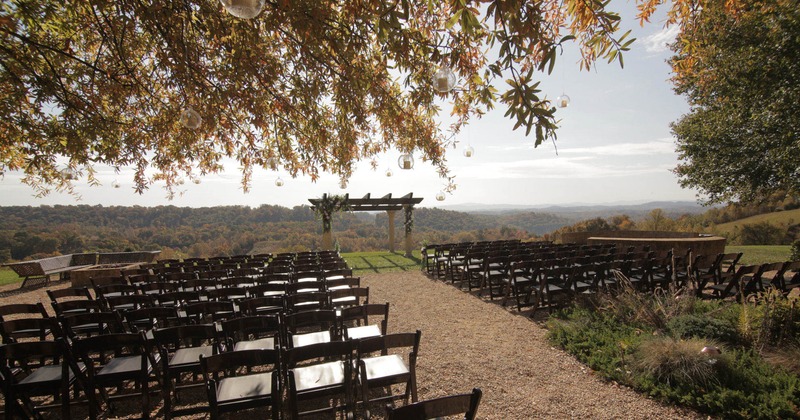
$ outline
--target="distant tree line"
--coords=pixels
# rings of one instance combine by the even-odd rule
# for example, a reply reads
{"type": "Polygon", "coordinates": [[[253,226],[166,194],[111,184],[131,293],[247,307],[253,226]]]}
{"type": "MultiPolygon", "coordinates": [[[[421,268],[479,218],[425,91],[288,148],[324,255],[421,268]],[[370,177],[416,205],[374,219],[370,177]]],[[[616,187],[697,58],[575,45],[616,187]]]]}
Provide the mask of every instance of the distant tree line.
{"type": "MultiPolygon", "coordinates": [[[[264,205],[254,208],[243,206],[225,206],[202,208],[185,208],[173,206],[144,207],[100,206],[78,205],[76,206],[0,207],[0,262],[82,252],[102,252],[162,249],[161,258],[243,254],[253,252],[277,252],[315,249],[321,245],[321,224],[308,206],[287,207],[264,205]]],[[[541,234],[566,224],[569,220],[551,214],[527,213],[495,217],[434,209],[420,208],[414,211],[414,238],[417,244],[503,239],[535,239],[541,234]]],[[[333,229],[336,245],[342,252],[362,252],[388,249],[387,213],[345,213],[334,214],[333,229]]],[[[396,247],[400,250],[403,237],[402,218],[396,218],[396,247]]]]}

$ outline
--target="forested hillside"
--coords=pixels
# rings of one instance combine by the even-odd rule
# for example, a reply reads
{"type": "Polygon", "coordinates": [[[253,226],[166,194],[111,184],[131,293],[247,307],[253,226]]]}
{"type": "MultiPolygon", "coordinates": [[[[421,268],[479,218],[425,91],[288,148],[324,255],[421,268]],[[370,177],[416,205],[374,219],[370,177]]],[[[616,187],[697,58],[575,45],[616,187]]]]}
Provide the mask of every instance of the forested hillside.
{"type": "MultiPolygon", "coordinates": [[[[0,262],[53,255],[90,251],[108,252],[113,251],[162,249],[162,257],[228,255],[248,253],[256,247],[261,251],[274,252],[313,249],[320,245],[321,224],[308,206],[285,207],[265,205],[255,208],[239,206],[226,206],[203,208],[184,208],[172,206],[146,207],[95,206],[79,205],[72,206],[0,207],[0,262]]],[[[483,240],[507,238],[529,239],[570,223],[570,220],[549,214],[522,213],[499,216],[480,215],[435,209],[419,208],[414,211],[414,238],[418,245],[459,240],[483,240]]],[[[333,223],[334,237],[341,251],[350,252],[388,249],[387,214],[340,213],[335,215],[333,223]]],[[[399,250],[403,232],[403,215],[396,217],[396,238],[399,250]]]]}

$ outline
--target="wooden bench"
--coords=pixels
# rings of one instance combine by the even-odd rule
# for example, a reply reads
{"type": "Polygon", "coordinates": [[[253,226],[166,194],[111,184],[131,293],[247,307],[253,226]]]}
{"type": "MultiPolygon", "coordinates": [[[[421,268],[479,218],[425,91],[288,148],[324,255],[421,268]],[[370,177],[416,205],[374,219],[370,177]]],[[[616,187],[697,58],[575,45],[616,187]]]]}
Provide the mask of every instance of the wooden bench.
{"type": "Polygon", "coordinates": [[[29,280],[42,280],[46,285],[52,275],[58,275],[60,280],[67,280],[71,271],[89,267],[99,264],[113,264],[142,262],[146,263],[153,262],[161,251],[136,251],[134,252],[96,253],[89,253],[71,254],[15,263],[4,264],[16,272],[18,276],[24,278],[21,288],[26,286],[29,280]]]}
{"type": "Polygon", "coordinates": [[[5,264],[17,273],[17,275],[24,278],[21,288],[25,287],[30,280],[42,279],[44,283],[48,283],[52,275],[58,275],[60,280],[66,279],[69,272],[75,270],[93,265],[94,264],[87,264],[73,265],[73,254],[65,255],[9,264],[5,264]]]}

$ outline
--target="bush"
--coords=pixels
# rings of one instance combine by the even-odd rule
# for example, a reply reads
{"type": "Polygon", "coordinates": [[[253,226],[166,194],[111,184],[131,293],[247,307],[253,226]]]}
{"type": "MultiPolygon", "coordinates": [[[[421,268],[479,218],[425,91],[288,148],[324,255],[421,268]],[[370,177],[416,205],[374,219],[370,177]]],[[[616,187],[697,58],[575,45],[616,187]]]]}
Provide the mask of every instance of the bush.
{"type": "Polygon", "coordinates": [[[793,242],[791,246],[791,255],[790,257],[791,261],[800,261],[800,239],[798,239],[793,242]]]}
{"type": "Polygon", "coordinates": [[[739,335],[749,343],[751,347],[759,351],[766,346],[778,346],[800,342],[800,316],[796,307],[798,302],[798,296],[786,297],[778,291],[771,290],[767,292],[757,294],[742,305],[738,326],[739,335]]]}
{"type": "Polygon", "coordinates": [[[676,340],[670,337],[660,337],[657,328],[647,326],[643,319],[659,319],[668,314],[679,313],[674,309],[679,305],[683,312],[672,318],[666,317],[668,326],[677,331],[712,331],[712,335],[728,335],[731,331],[721,323],[732,325],[736,315],[747,310],[726,310],[729,308],[743,306],[735,303],[709,304],[695,301],[690,307],[662,301],[648,306],[657,310],[642,317],[618,305],[614,310],[601,306],[592,309],[579,307],[566,309],[555,314],[548,323],[549,337],[554,344],[560,346],[607,379],[622,383],[658,399],[693,408],[703,413],[722,418],[800,418],[800,381],[797,376],[772,366],[764,361],[756,350],[723,350],[723,354],[712,358],[699,353],[703,346],[714,345],[711,339],[676,340]],[[633,326],[618,317],[617,313],[638,321],[639,325],[633,326]],[[718,320],[702,323],[691,317],[701,318],[701,314],[718,320]]]}
{"type": "Polygon", "coordinates": [[[768,222],[760,222],[762,223],[750,224],[746,224],[742,226],[740,234],[740,240],[742,245],[777,245],[786,243],[786,229],[773,225],[768,222]]]}
{"type": "Polygon", "coordinates": [[[687,386],[693,388],[706,388],[713,383],[719,383],[716,372],[719,367],[726,363],[727,353],[711,356],[701,352],[704,347],[709,346],[719,347],[717,343],[705,339],[697,338],[686,340],[676,340],[670,337],[647,340],[641,345],[635,354],[633,366],[640,373],[654,377],[659,384],[687,386]]]}
{"type": "Polygon", "coordinates": [[[667,324],[668,329],[674,337],[683,339],[696,338],[704,338],[733,344],[738,341],[738,335],[736,327],[729,322],[711,317],[689,314],[677,316],[669,320],[667,324]]]}

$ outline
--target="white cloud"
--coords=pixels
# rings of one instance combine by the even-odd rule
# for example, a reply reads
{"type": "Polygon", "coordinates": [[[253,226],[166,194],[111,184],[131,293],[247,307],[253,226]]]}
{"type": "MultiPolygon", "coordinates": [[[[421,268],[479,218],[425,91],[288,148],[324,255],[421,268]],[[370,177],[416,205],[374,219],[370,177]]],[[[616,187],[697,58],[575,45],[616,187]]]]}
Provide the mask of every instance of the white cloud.
{"type": "Polygon", "coordinates": [[[670,138],[659,139],[643,143],[624,143],[610,144],[592,147],[580,147],[572,148],[563,146],[559,147],[559,153],[568,154],[580,154],[610,156],[632,156],[645,155],[668,154],[674,154],[675,147],[674,140],[670,138]]]}
{"type": "Polygon", "coordinates": [[[669,50],[669,44],[674,41],[679,32],[679,27],[676,25],[671,25],[661,30],[642,39],[646,51],[650,53],[661,53],[669,50]]]}
{"type": "Polygon", "coordinates": [[[622,164],[585,156],[581,157],[560,157],[549,159],[523,160],[507,162],[488,162],[465,168],[457,174],[458,179],[499,180],[522,179],[592,179],[618,177],[632,177],[666,172],[671,168],[671,164],[656,164],[634,163],[622,164]]]}

